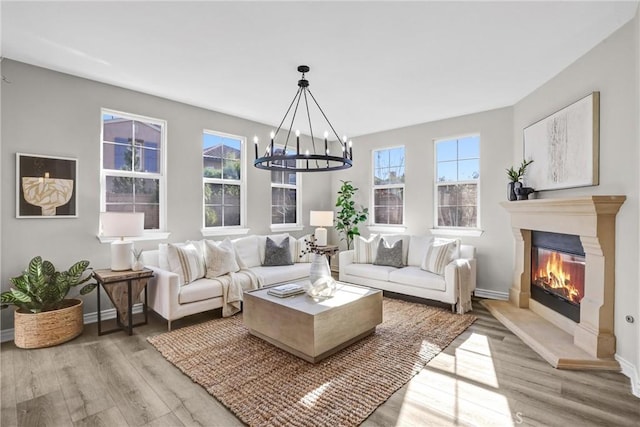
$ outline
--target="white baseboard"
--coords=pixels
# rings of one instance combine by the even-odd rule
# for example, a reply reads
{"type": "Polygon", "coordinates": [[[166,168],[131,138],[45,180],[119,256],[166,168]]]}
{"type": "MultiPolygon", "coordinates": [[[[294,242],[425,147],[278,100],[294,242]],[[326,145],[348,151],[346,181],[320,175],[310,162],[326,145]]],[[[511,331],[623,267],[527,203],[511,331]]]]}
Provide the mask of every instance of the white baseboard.
{"type": "Polygon", "coordinates": [[[640,377],[637,367],[628,361],[621,357],[616,354],[615,358],[620,364],[621,368],[621,372],[630,379],[632,391],[633,395],[640,398],[640,377]]]}
{"type": "MultiPolygon", "coordinates": [[[[14,341],[14,329],[12,328],[10,329],[5,329],[0,331],[0,342],[14,341]]],[[[101,320],[107,320],[112,319],[116,317],[116,311],[114,307],[110,309],[102,310],[101,313],[101,320]]],[[[91,312],[83,315],[84,324],[97,323],[97,312],[91,312]]],[[[133,306],[133,314],[143,313],[143,306],[141,303],[133,306]]]]}
{"type": "Polygon", "coordinates": [[[478,297],[491,299],[498,300],[508,300],[509,296],[508,292],[504,292],[492,290],[476,288],[473,294],[478,297]]]}

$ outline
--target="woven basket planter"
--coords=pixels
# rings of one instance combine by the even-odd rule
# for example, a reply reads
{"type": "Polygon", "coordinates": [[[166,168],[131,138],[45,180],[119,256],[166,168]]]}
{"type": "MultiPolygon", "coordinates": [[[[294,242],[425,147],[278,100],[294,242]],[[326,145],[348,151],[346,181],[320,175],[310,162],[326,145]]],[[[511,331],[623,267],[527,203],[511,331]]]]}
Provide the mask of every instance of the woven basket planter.
{"type": "Polygon", "coordinates": [[[63,308],[56,310],[38,313],[29,313],[18,310],[14,311],[14,339],[17,347],[27,349],[48,347],[60,344],[70,340],[81,334],[83,329],[83,302],[78,299],[71,299],[63,301],[65,304],[63,308]]]}

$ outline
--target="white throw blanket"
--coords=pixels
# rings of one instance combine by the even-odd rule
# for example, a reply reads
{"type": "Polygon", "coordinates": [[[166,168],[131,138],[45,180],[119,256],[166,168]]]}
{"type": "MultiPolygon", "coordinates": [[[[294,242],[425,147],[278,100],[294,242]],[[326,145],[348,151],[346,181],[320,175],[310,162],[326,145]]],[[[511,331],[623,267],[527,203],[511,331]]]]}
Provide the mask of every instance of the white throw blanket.
{"type": "Polygon", "coordinates": [[[222,317],[229,317],[237,313],[241,310],[241,304],[243,300],[243,290],[257,289],[263,287],[263,279],[248,269],[244,269],[234,273],[234,272],[215,278],[221,282],[223,290],[222,299],[223,297],[222,317]],[[243,289],[242,282],[248,282],[248,286],[243,289]],[[244,279],[239,276],[245,276],[244,279]]]}
{"type": "Polygon", "coordinates": [[[456,259],[457,281],[456,285],[458,293],[457,308],[457,314],[463,314],[468,311],[472,310],[471,291],[469,288],[469,284],[471,276],[471,265],[469,261],[465,259],[456,259]]]}

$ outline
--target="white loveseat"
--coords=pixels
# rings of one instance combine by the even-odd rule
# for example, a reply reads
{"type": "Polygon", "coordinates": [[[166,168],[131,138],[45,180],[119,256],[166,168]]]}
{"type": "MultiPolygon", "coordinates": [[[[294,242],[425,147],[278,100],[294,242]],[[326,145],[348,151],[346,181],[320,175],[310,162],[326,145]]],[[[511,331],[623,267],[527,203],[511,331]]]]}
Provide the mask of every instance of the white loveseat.
{"type": "MultiPolygon", "coordinates": [[[[171,330],[171,322],[186,316],[223,307],[227,298],[223,284],[229,279],[229,275],[212,278],[201,277],[185,285],[180,274],[171,271],[168,258],[168,246],[161,244],[157,250],[144,251],[142,255],[144,265],[153,270],[154,274],[148,285],[148,307],[160,315],[168,321],[168,329],[171,330]]],[[[290,251],[293,264],[280,266],[264,266],[266,236],[254,236],[241,237],[232,241],[241,270],[233,274],[235,280],[246,290],[256,287],[256,278],[259,287],[300,280],[309,276],[310,262],[299,262],[307,259],[298,257],[305,238],[296,239],[290,236],[290,251]]],[[[268,236],[278,243],[288,234],[268,236]]]]}
{"type": "MultiPolygon", "coordinates": [[[[430,245],[434,242],[440,243],[445,239],[433,239],[427,236],[404,236],[385,236],[392,242],[399,239],[403,239],[404,257],[404,267],[395,267],[383,265],[375,265],[371,262],[357,262],[356,250],[342,251],[339,256],[339,279],[342,281],[376,288],[386,291],[428,299],[450,304],[453,312],[460,301],[461,289],[468,294],[463,296],[463,301],[469,301],[470,297],[476,286],[476,270],[475,247],[457,242],[455,250],[447,261],[442,275],[422,269],[430,245]]],[[[375,259],[376,238],[371,238],[369,249],[371,257],[375,259]]],[[[466,311],[458,306],[458,312],[466,311]]]]}

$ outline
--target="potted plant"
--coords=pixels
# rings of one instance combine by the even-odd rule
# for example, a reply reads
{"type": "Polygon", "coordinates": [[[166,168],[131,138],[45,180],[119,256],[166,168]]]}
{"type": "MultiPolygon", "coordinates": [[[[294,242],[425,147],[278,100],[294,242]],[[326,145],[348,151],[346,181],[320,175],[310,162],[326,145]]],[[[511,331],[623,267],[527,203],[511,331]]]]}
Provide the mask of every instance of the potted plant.
{"type": "Polygon", "coordinates": [[[507,169],[506,170],[509,179],[507,196],[509,201],[513,201],[517,199],[517,197],[515,189],[523,186],[521,180],[524,176],[526,172],[526,168],[534,161],[532,160],[527,160],[523,160],[517,170],[513,166],[507,169]]]}
{"type": "Polygon", "coordinates": [[[350,181],[341,181],[342,185],[338,193],[337,201],[335,206],[338,207],[336,219],[336,229],[344,235],[340,240],[345,240],[347,244],[347,250],[351,249],[354,236],[359,236],[360,233],[357,225],[367,220],[368,216],[368,208],[361,207],[357,210],[353,198],[358,188],[355,188],[350,181]]]}
{"type": "MultiPolygon", "coordinates": [[[[14,315],[14,332],[16,346],[22,348],[36,348],[52,346],[65,342],[77,336],[82,332],[83,324],[82,300],[76,299],[66,299],[67,295],[72,288],[87,282],[91,279],[92,275],[87,273],[89,261],[84,260],[76,262],[66,271],[57,271],[50,261],[43,261],[40,256],[36,256],[30,262],[27,269],[22,275],[11,278],[12,288],[0,294],[0,300],[3,309],[11,305],[17,306],[14,315]]],[[[80,289],[79,294],[84,295],[89,293],[96,287],[96,283],[88,283],[80,289]]]]}

